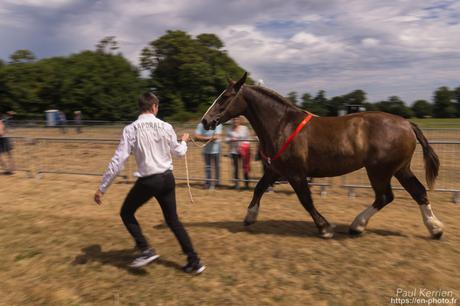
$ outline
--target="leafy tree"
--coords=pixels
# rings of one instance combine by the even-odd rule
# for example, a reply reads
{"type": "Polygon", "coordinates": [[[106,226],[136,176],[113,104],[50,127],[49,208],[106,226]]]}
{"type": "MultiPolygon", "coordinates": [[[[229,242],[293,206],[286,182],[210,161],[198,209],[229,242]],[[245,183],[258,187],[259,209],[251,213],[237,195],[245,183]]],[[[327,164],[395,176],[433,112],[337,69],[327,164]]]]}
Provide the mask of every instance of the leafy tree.
{"type": "Polygon", "coordinates": [[[345,104],[358,105],[364,104],[366,101],[366,94],[363,90],[359,89],[357,90],[355,90],[352,92],[343,96],[343,99],[345,104]]]}
{"type": "Polygon", "coordinates": [[[110,53],[114,52],[119,49],[118,43],[115,38],[115,36],[107,36],[102,39],[96,44],[96,50],[97,52],[106,53],[110,53]]]}
{"type": "MultiPolygon", "coordinates": [[[[183,31],[168,31],[165,35],[151,42],[141,51],[140,62],[142,68],[149,71],[151,76],[150,86],[155,88],[161,99],[161,115],[170,118],[186,118],[205,111],[213,101],[227,85],[227,76],[237,79],[245,72],[222,50],[223,44],[219,38],[212,34],[201,34],[194,38],[183,31]]],[[[249,78],[248,83],[254,83],[249,78]]]]}
{"type": "Polygon", "coordinates": [[[10,55],[10,63],[13,64],[24,63],[28,63],[33,61],[37,59],[36,58],[32,51],[25,49],[21,49],[16,51],[10,55]]]}
{"type": "Polygon", "coordinates": [[[18,112],[36,113],[41,111],[43,102],[38,98],[36,93],[40,89],[38,80],[40,76],[40,72],[39,69],[35,63],[25,63],[16,63],[7,65],[0,70],[0,93],[1,107],[2,111],[11,110],[18,112]]]}
{"type": "Polygon", "coordinates": [[[311,107],[312,101],[312,96],[308,93],[304,93],[301,98],[302,102],[301,103],[301,107],[305,109],[307,109],[310,105],[311,107]]]}
{"type": "Polygon", "coordinates": [[[453,103],[453,99],[454,97],[453,92],[449,90],[449,88],[444,86],[437,89],[434,94],[433,116],[438,118],[455,117],[457,112],[457,111],[453,103]]]}
{"type": "Polygon", "coordinates": [[[114,36],[106,36],[96,46],[96,52],[86,51],[66,57],[56,57],[36,61],[32,52],[27,50],[19,50],[12,54],[8,65],[0,65],[0,111],[13,110],[23,115],[30,113],[41,114],[45,109],[56,108],[68,113],[78,109],[84,113],[85,118],[109,120],[133,119],[137,112],[136,100],[141,91],[152,87],[160,97],[162,113],[178,120],[184,120],[204,111],[227,84],[227,77],[240,78],[244,71],[222,50],[223,42],[213,34],[202,34],[195,38],[182,31],[169,31],[163,36],[149,44],[141,53],[141,67],[151,72],[151,79],[141,79],[138,69],[134,67],[120,54],[113,54],[119,48],[114,36]]]}
{"type": "Polygon", "coordinates": [[[210,34],[204,33],[205,34],[201,34],[196,37],[199,43],[209,48],[219,49],[223,48],[224,45],[222,41],[214,34],[210,34]]]}
{"type": "Polygon", "coordinates": [[[327,99],[325,96],[325,91],[321,89],[313,99],[309,93],[305,93],[302,97],[301,107],[306,110],[310,112],[320,116],[324,116],[328,114],[327,105],[327,99]]]}
{"type": "Polygon", "coordinates": [[[290,101],[295,105],[299,104],[298,103],[298,99],[297,92],[293,91],[291,92],[289,92],[286,98],[290,101]]]}
{"type": "Polygon", "coordinates": [[[428,102],[429,101],[423,100],[416,100],[412,107],[412,110],[414,114],[417,118],[423,118],[427,117],[432,116],[433,110],[433,105],[428,102]]]}
{"type": "Polygon", "coordinates": [[[455,89],[454,89],[453,93],[455,101],[455,105],[457,110],[457,117],[460,117],[460,86],[455,89]]]}
{"type": "Polygon", "coordinates": [[[366,110],[367,111],[377,111],[379,110],[375,103],[364,102],[363,105],[363,106],[366,110]]]}
{"type": "Polygon", "coordinates": [[[144,70],[147,70],[152,71],[155,69],[157,62],[155,49],[151,47],[146,47],[142,49],[141,54],[139,59],[140,63],[140,67],[144,70]]]}
{"type": "Polygon", "coordinates": [[[382,101],[375,104],[376,108],[381,111],[393,114],[398,115],[405,118],[409,118],[413,116],[413,114],[410,108],[408,108],[400,98],[396,96],[392,96],[387,100],[389,101],[382,101]]]}
{"type": "Polygon", "coordinates": [[[326,106],[328,114],[328,116],[337,116],[339,113],[339,111],[345,109],[346,101],[344,97],[345,96],[336,96],[329,100],[326,106]]]}
{"type": "Polygon", "coordinates": [[[319,103],[317,104],[325,105],[327,102],[328,101],[325,95],[326,94],[324,90],[319,90],[317,94],[313,99],[314,103],[319,103]]]}
{"type": "Polygon", "coordinates": [[[140,78],[138,70],[120,55],[116,55],[89,51],[85,51],[68,57],[55,57],[27,63],[6,65],[0,69],[0,111],[13,110],[24,117],[30,114],[42,114],[46,109],[57,108],[69,114],[76,110],[82,110],[86,119],[114,120],[129,119],[134,119],[137,112],[136,100],[139,94],[148,87],[146,82],[140,78]]]}
{"type": "Polygon", "coordinates": [[[137,107],[136,103],[138,95],[148,86],[139,77],[139,73],[137,69],[130,64],[127,60],[120,55],[116,55],[87,51],[70,56],[67,61],[69,69],[62,85],[62,95],[60,101],[61,107],[67,110],[73,110],[78,109],[82,110],[86,118],[104,118],[104,120],[113,120],[130,119],[134,118],[137,113],[137,107]]]}

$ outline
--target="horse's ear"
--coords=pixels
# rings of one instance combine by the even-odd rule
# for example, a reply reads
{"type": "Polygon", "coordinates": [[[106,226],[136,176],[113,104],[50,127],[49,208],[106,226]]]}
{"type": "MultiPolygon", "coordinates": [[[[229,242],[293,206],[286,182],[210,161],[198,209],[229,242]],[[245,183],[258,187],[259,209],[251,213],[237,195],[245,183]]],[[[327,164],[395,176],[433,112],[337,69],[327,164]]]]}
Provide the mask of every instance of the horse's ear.
{"type": "Polygon", "coordinates": [[[231,79],[229,75],[227,73],[226,78],[228,85],[234,85],[235,83],[235,81],[231,79]]]}
{"type": "Polygon", "coordinates": [[[245,72],[243,76],[242,75],[241,79],[236,82],[234,86],[234,90],[237,92],[239,91],[241,87],[245,82],[247,78],[247,72],[245,72]]]}

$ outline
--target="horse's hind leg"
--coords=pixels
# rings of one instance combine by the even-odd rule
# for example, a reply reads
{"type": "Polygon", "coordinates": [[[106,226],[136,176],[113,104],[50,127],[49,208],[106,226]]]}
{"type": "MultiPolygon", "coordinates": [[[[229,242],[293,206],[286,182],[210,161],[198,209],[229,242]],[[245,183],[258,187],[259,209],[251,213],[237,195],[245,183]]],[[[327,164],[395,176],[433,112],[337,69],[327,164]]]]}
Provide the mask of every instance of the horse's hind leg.
{"type": "Polygon", "coordinates": [[[279,175],[269,168],[267,168],[264,173],[263,177],[259,181],[256,186],[253,195],[253,197],[248,207],[248,211],[246,216],[243,223],[247,226],[252,224],[256,222],[259,210],[260,204],[260,200],[264,193],[270,185],[278,179],[279,175]]]}
{"type": "Polygon", "coordinates": [[[434,214],[428,199],[427,194],[425,187],[421,183],[415,176],[408,166],[397,172],[395,176],[399,181],[404,188],[408,191],[414,200],[418,203],[421,210],[422,215],[424,223],[428,229],[433,238],[440,239],[443,233],[443,224],[434,214]]]}
{"type": "Polygon", "coordinates": [[[332,238],[334,233],[333,227],[329,224],[327,220],[318,212],[314,206],[307,180],[305,179],[289,179],[290,184],[294,189],[301,203],[305,209],[309,212],[317,227],[319,231],[320,236],[324,238],[332,238]]]}
{"type": "Polygon", "coordinates": [[[393,201],[394,197],[391,186],[390,181],[391,183],[392,172],[382,167],[383,168],[375,169],[367,168],[367,173],[373,189],[375,193],[375,199],[372,205],[367,208],[363,211],[355,218],[350,227],[349,232],[350,234],[355,235],[361,234],[365,229],[371,217],[381,209],[385,206],[393,201]]]}

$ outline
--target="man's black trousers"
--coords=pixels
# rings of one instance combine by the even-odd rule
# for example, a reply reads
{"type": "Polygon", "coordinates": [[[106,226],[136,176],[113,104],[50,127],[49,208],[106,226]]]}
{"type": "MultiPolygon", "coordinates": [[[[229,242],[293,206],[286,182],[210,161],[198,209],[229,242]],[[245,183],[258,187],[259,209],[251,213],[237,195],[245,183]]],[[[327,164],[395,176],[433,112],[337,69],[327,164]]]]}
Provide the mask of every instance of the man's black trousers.
{"type": "Polygon", "coordinates": [[[175,186],[175,180],[172,171],[166,171],[166,172],[145,177],[138,179],[133,187],[128,194],[120,211],[120,215],[127,229],[134,239],[138,248],[142,251],[151,248],[148,243],[141,230],[140,226],[135,217],[135,211],[153,197],[155,197],[160,205],[166,222],[176,237],[180,244],[183,252],[187,255],[189,261],[194,261],[199,260],[194,250],[190,239],[185,229],[179,220],[176,209],[175,186]]]}

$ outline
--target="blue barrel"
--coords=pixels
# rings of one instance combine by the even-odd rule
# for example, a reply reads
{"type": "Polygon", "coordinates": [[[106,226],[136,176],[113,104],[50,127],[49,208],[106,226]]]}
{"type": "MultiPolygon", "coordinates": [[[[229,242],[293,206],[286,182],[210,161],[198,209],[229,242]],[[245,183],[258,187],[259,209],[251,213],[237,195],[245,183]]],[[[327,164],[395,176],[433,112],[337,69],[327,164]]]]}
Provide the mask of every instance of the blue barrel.
{"type": "Polygon", "coordinates": [[[57,126],[59,122],[59,111],[57,110],[47,110],[45,111],[46,121],[46,126],[49,127],[57,126]]]}

